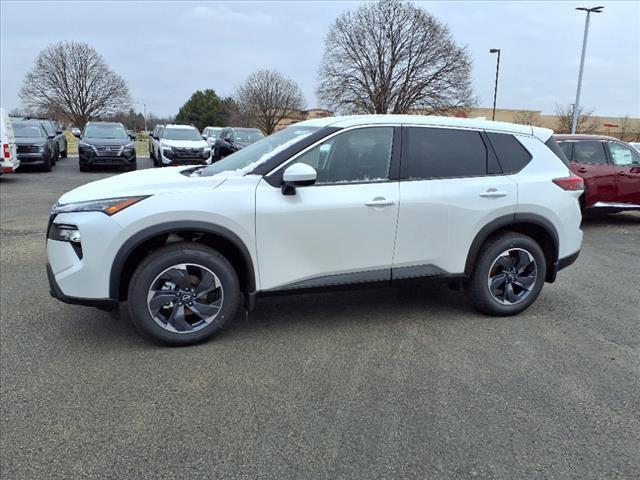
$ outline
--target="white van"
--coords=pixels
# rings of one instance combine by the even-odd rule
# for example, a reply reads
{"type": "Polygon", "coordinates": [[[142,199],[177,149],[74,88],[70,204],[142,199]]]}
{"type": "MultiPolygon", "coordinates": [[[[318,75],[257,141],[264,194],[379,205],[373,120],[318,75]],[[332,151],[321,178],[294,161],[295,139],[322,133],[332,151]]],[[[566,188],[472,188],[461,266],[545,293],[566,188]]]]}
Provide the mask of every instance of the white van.
{"type": "Polygon", "coordinates": [[[0,136],[2,148],[0,155],[0,174],[5,173],[13,173],[20,165],[20,161],[18,158],[13,128],[9,118],[4,109],[0,108],[0,136]]]}

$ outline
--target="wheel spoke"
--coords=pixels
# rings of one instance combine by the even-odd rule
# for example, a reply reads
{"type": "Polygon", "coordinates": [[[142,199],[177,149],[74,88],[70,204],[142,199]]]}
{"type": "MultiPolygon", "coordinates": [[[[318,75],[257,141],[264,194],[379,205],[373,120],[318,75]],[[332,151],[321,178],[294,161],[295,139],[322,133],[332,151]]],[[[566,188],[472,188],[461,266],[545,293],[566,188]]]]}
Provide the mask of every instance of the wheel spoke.
{"type": "Polygon", "coordinates": [[[491,278],[490,284],[490,288],[491,292],[494,296],[497,295],[497,290],[505,283],[506,279],[506,275],[504,274],[499,274],[491,278]]]}
{"type": "Polygon", "coordinates": [[[507,282],[505,288],[504,294],[504,298],[509,302],[511,303],[515,303],[518,299],[517,295],[515,293],[513,288],[513,284],[509,282],[507,282]]]}
{"type": "Polygon", "coordinates": [[[206,270],[205,274],[198,285],[194,291],[196,298],[200,297],[216,289],[218,285],[217,286],[216,277],[211,273],[206,270]]]}
{"type": "Polygon", "coordinates": [[[218,298],[215,302],[208,304],[198,302],[194,302],[194,304],[189,307],[197,316],[204,320],[217,314],[221,308],[222,300],[218,298]]]}
{"type": "Polygon", "coordinates": [[[513,258],[509,255],[503,255],[497,259],[496,263],[506,270],[510,270],[514,267],[514,262],[513,258]]]}
{"type": "Polygon", "coordinates": [[[534,283],[535,283],[536,277],[535,272],[528,276],[519,276],[515,283],[517,285],[526,290],[530,290],[534,283]]]}
{"type": "Polygon", "coordinates": [[[517,261],[515,267],[517,272],[520,274],[524,273],[527,268],[531,263],[529,256],[525,251],[519,250],[517,252],[517,261]]]}
{"type": "Polygon", "coordinates": [[[170,325],[179,331],[187,331],[193,329],[191,325],[185,320],[185,310],[183,305],[175,305],[171,314],[167,320],[167,324],[170,325]]]}
{"type": "Polygon", "coordinates": [[[179,288],[185,289],[190,287],[190,284],[188,272],[186,266],[182,266],[185,268],[173,268],[167,271],[166,274],[179,288]]]}
{"type": "Polygon", "coordinates": [[[154,316],[156,315],[160,308],[174,299],[177,292],[173,291],[169,291],[157,290],[152,299],[148,302],[149,308],[154,316]]]}

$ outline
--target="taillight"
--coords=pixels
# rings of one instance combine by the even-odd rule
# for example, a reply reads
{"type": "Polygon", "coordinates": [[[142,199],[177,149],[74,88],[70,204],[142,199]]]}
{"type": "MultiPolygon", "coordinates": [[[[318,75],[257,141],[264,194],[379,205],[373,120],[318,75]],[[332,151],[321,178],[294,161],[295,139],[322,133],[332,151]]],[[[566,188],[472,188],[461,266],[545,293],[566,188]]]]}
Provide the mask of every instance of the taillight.
{"type": "Polygon", "coordinates": [[[4,145],[3,143],[3,158],[7,159],[11,157],[10,156],[9,145],[5,143],[4,145]]]}
{"type": "Polygon", "coordinates": [[[584,190],[584,182],[582,178],[577,176],[570,176],[568,177],[556,178],[552,180],[554,183],[564,190],[569,191],[579,191],[584,190]]]}

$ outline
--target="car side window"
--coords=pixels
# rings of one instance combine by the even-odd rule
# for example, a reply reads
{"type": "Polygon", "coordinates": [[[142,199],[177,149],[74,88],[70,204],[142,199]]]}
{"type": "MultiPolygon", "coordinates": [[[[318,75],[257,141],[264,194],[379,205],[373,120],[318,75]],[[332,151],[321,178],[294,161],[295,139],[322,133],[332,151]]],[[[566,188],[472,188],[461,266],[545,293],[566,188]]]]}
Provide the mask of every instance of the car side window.
{"type": "Polygon", "coordinates": [[[394,129],[390,127],[366,127],[345,132],[334,136],[311,149],[296,159],[293,163],[305,163],[317,170],[317,185],[383,181],[388,179],[391,161],[394,129]]]}
{"type": "Polygon", "coordinates": [[[572,158],[573,143],[575,142],[559,142],[558,144],[565,154],[565,155],[570,162],[572,158]]]}
{"type": "Polygon", "coordinates": [[[624,145],[614,142],[606,142],[614,165],[621,166],[640,165],[640,155],[624,145]]]}
{"type": "Polygon", "coordinates": [[[405,127],[405,135],[403,139],[403,150],[401,166],[401,177],[409,179],[431,179],[482,176],[487,174],[487,150],[480,133],[476,131],[466,130],[423,127],[405,127]]]}
{"type": "Polygon", "coordinates": [[[572,162],[595,164],[608,164],[604,148],[604,143],[595,141],[580,141],[574,143],[572,162]]]}
{"type": "Polygon", "coordinates": [[[532,157],[531,155],[518,140],[514,135],[505,133],[487,132],[487,136],[496,153],[503,168],[504,173],[510,174],[519,172],[531,161],[532,157]]]}

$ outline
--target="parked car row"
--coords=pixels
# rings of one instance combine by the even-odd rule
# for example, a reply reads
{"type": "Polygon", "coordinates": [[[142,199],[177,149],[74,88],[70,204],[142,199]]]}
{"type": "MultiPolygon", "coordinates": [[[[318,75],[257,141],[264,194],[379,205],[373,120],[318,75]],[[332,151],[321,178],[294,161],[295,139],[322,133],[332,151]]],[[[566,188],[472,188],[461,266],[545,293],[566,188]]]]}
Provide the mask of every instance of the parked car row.
{"type": "Polygon", "coordinates": [[[149,152],[155,166],[210,164],[241,149],[265,137],[259,129],[252,128],[218,127],[206,127],[201,135],[194,126],[172,124],[170,125],[157,125],[151,133],[149,140],[149,152]]]}

